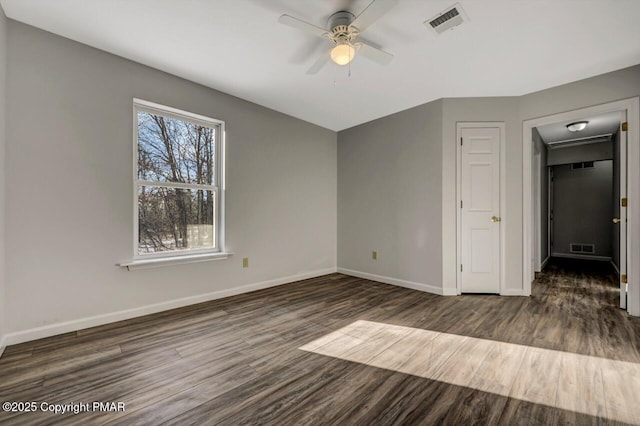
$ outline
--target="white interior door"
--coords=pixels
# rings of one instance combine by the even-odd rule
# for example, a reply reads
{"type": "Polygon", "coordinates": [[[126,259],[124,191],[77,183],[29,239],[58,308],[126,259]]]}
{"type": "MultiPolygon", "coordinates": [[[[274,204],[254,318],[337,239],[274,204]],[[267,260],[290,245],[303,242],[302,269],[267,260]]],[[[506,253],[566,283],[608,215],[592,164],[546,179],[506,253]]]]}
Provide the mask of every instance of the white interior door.
{"type": "Polygon", "coordinates": [[[484,127],[480,128],[461,128],[461,183],[460,187],[461,211],[460,219],[461,243],[461,291],[469,293],[500,293],[500,237],[501,229],[500,206],[500,127],[484,127]]]}
{"type": "MultiPolygon", "coordinates": [[[[627,240],[627,209],[626,205],[627,195],[627,132],[620,130],[620,155],[619,159],[620,187],[620,209],[619,218],[613,218],[618,219],[618,223],[620,228],[620,236],[619,240],[620,248],[620,257],[619,264],[620,274],[619,278],[620,292],[620,308],[627,309],[627,255],[628,251],[627,240]]],[[[626,121],[626,113],[623,121],[626,121]]]]}

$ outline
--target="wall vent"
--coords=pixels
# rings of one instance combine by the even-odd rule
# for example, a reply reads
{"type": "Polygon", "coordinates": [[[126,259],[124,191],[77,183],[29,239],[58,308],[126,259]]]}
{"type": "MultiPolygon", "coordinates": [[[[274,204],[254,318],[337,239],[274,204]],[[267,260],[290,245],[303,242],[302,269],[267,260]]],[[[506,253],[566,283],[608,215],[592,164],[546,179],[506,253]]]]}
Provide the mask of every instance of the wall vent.
{"type": "Polygon", "coordinates": [[[594,162],[592,161],[588,161],[586,162],[582,162],[572,163],[571,166],[571,170],[581,169],[586,168],[593,168],[594,166],[594,162]]]}
{"type": "Polygon", "coordinates": [[[436,34],[440,34],[461,24],[468,19],[458,2],[451,7],[432,18],[424,22],[426,26],[433,30],[436,34]]]}
{"type": "Polygon", "coordinates": [[[592,244],[570,243],[570,252],[573,253],[590,254],[594,254],[595,252],[595,246],[596,245],[592,244]]]}

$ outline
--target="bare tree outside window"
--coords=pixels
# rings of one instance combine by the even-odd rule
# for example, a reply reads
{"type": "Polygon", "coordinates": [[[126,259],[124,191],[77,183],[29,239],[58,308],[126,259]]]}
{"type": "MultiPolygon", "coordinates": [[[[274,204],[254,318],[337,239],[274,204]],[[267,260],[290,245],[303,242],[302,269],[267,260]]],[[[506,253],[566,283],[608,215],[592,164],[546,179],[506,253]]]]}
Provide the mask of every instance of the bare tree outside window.
{"type": "Polygon", "coordinates": [[[216,234],[217,190],[216,149],[219,127],[214,123],[209,127],[195,120],[180,119],[146,110],[137,109],[137,187],[138,200],[138,255],[189,250],[216,249],[216,234]]]}

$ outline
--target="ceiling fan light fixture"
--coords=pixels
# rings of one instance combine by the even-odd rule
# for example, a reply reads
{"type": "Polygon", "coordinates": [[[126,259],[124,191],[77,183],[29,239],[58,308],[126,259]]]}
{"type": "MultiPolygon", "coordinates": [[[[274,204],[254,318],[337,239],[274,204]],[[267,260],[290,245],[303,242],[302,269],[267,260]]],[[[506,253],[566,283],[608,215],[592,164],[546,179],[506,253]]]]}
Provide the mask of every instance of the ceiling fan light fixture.
{"type": "Polygon", "coordinates": [[[350,44],[346,43],[339,43],[331,50],[330,55],[333,62],[339,65],[347,65],[353,59],[355,54],[355,50],[350,44]]]}
{"type": "Polygon", "coordinates": [[[577,121],[579,122],[574,122],[567,125],[566,126],[568,130],[572,132],[576,132],[581,131],[585,129],[588,123],[588,121],[577,121]]]}

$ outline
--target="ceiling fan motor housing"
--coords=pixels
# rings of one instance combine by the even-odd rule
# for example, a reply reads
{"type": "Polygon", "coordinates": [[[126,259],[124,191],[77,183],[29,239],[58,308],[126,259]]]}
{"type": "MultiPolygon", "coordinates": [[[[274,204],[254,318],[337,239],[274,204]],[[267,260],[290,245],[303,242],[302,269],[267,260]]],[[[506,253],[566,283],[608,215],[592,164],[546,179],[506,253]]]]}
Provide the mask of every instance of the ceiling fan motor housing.
{"type": "Polygon", "coordinates": [[[352,13],[345,11],[341,11],[333,14],[329,19],[329,28],[331,29],[328,34],[329,39],[336,43],[351,43],[356,38],[359,33],[358,29],[349,25],[354,21],[355,17],[352,13]]]}
{"type": "Polygon", "coordinates": [[[349,12],[345,11],[340,11],[331,15],[328,22],[330,28],[333,30],[334,27],[343,25],[348,27],[355,19],[355,15],[349,12]]]}

